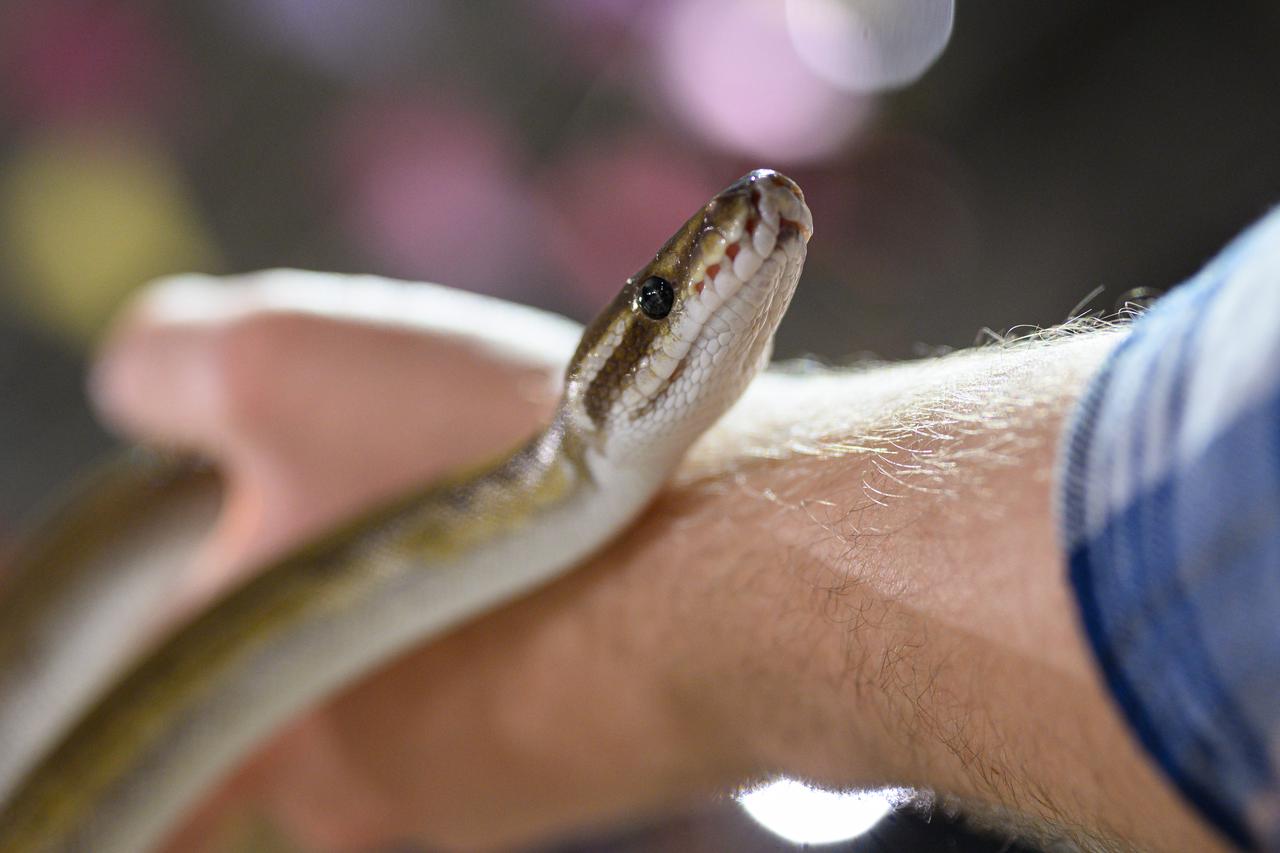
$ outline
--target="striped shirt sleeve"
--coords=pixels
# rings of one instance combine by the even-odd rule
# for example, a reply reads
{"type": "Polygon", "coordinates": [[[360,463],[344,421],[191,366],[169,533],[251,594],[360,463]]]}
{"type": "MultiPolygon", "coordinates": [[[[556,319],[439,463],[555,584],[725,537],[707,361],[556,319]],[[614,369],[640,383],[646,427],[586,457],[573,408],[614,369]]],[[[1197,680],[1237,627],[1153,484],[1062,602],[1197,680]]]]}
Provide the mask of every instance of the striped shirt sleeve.
{"type": "Polygon", "coordinates": [[[1064,438],[1058,488],[1063,539],[1082,622],[1109,688],[1140,742],[1201,815],[1241,848],[1280,852],[1280,214],[1278,210],[1240,237],[1193,279],[1176,289],[1135,322],[1131,335],[1110,357],[1078,405],[1064,438]]]}

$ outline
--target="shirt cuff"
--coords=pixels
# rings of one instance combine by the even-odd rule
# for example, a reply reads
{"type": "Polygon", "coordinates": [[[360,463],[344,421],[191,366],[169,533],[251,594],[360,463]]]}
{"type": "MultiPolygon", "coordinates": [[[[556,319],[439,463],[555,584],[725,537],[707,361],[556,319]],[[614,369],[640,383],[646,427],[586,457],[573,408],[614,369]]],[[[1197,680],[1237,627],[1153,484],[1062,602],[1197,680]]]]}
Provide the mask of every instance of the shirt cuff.
{"type": "Polygon", "coordinates": [[[1280,851],[1280,380],[1280,210],[1240,237],[1193,279],[1170,293],[1135,322],[1131,335],[1111,355],[1079,403],[1064,436],[1059,482],[1060,524],[1081,620],[1110,690],[1143,746],[1202,816],[1240,847],[1280,851]]]}

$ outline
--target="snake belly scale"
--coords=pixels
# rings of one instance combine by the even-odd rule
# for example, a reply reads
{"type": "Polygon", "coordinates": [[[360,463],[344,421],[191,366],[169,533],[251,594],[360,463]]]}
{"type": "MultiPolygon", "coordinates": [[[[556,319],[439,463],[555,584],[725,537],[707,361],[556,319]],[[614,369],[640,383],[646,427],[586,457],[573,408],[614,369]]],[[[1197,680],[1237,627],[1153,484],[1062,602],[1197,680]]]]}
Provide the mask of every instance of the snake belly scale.
{"type": "MultiPolygon", "coordinates": [[[[0,814],[0,851],[137,851],[154,847],[207,788],[283,722],[391,656],[497,606],[573,567],[617,534],[646,506],[695,439],[730,406],[770,356],[773,335],[797,283],[813,223],[798,186],[775,172],[759,169],[729,186],[693,215],[586,330],[567,370],[563,396],[550,424],[516,451],[483,468],[455,475],[367,515],[267,568],[169,637],[112,686],[14,787],[0,814]]],[[[58,597],[39,606],[56,611],[58,597]]]]}

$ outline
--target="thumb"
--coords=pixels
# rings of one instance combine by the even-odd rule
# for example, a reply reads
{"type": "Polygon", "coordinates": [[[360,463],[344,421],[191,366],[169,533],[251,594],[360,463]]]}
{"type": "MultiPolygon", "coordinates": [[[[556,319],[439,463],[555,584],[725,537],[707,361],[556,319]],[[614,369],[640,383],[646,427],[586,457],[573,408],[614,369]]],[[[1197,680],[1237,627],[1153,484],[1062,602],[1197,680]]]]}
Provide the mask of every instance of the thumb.
{"type": "MultiPolygon", "coordinates": [[[[142,441],[193,449],[220,462],[228,482],[228,499],[216,529],[203,551],[192,597],[201,600],[263,560],[367,506],[451,469],[510,446],[531,432],[553,407],[560,369],[555,353],[518,355],[473,330],[372,321],[355,313],[362,301],[351,299],[352,310],[320,313],[307,309],[314,302],[315,274],[280,272],[238,279],[182,278],[153,286],[124,314],[105,344],[91,377],[90,392],[105,421],[124,434],[142,441]],[[199,305],[199,311],[173,311],[174,293],[180,290],[186,305],[199,305]]],[[[484,311],[510,311],[514,307],[436,287],[420,290],[402,286],[407,309],[398,315],[435,316],[443,303],[463,299],[475,328],[484,329],[484,311]]],[[[322,276],[358,298],[363,279],[322,276]]]]}

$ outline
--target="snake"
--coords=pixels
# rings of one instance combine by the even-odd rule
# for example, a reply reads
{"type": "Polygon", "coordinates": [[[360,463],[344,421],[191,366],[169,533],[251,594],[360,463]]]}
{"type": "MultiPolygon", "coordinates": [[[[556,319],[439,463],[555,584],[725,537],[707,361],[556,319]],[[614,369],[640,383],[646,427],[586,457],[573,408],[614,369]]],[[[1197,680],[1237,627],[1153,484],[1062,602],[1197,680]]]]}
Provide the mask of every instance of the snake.
{"type": "MultiPolygon", "coordinates": [[[[728,410],[771,357],[774,334],[793,297],[814,227],[801,188],[779,172],[753,170],[718,193],[690,217],[585,329],[565,372],[561,396],[546,426],[503,457],[418,487],[274,561],[140,655],[95,698],[82,688],[71,700],[74,722],[38,725],[37,744],[23,747],[0,791],[0,850],[131,853],[155,848],[206,791],[286,721],[394,656],[484,614],[569,571],[627,528],[648,506],[693,443],[728,410]]],[[[96,545],[115,522],[110,499],[97,498],[95,520],[73,510],[56,519],[32,553],[40,571],[25,570],[0,604],[21,617],[0,647],[0,674],[19,670],[27,675],[7,683],[0,709],[18,702],[13,692],[41,691],[47,705],[63,687],[41,685],[42,657],[54,654],[56,628],[92,618],[95,606],[82,572],[60,571],[59,560],[96,545]]]]}

